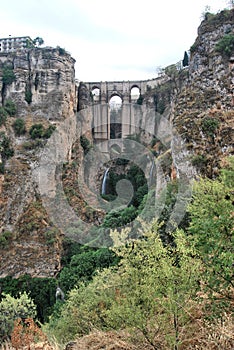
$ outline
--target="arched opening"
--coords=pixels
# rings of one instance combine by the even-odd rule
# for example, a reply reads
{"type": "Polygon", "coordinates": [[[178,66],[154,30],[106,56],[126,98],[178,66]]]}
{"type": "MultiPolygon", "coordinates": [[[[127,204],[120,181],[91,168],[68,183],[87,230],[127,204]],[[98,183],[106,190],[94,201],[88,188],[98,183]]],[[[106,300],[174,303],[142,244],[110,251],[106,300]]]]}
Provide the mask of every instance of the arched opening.
{"type": "Polygon", "coordinates": [[[93,87],[92,92],[91,90],[91,95],[93,102],[99,102],[100,100],[100,88],[96,87],[93,87]]]}
{"type": "Polygon", "coordinates": [[[135,86],[134,85],[131,89],[131,95],[130,93],[131,97],[131,101],[134,102],[135,100],[135,102],[139,99],[140,95],[140,91],[139,87],[135,86]]]}
{"type": "Polygon", "coordinates": [[[109,102],[110,110],[110,139],[114,139],[121,138],[122,136],[122,100],[120,96],[116,95],[115,95],[113,96],[112,96],[109,102]]]}

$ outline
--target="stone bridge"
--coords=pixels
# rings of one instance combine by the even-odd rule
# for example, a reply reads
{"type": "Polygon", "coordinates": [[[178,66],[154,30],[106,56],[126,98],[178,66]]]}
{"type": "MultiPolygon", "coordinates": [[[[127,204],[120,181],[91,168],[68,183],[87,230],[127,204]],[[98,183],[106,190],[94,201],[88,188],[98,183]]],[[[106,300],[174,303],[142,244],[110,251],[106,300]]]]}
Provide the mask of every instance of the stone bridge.
{"type": "Polygon", "coordinates": [[[78,102],[79,100],[78,111],[88,107],[90,110],[90,116],[92,133],[95,144],[99,146],[104,153],[108,152],[111,145],[113,145],[115,139],[118,146],[121,144],[120,140],[126,138],[126,136],[136,134],[139,126],[139,104],[140,100],[137,101],[138,97],[143,98],[147,90],[159,85],[166,79],[160,77],[152,80],[126,81],[91,82],[81,82],[79,86],[78,95],[78,102]],[[110,105],[110,101],[114,96],[118,96],[121,100],[121,107],[114,104],[110,105]],[[132,93],[134,88],[137,88],[139,95],[137,96],[132,93]]]}

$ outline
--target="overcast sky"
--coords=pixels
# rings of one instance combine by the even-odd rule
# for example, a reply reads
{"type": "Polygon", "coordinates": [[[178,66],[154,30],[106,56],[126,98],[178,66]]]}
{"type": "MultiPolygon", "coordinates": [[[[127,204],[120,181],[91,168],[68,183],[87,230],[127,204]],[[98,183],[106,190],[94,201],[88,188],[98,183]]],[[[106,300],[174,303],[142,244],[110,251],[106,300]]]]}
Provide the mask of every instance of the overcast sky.
{"type": "Polygon", "coordinates": [[[189,49],[196,39],[198,27],[206,7],[209,6],[212,13],[227,7],[228,0],[118,0],[114,1],[108,0],[3,0],[0,7],[0,37],[17,36],[29,36],[33,39],[39,36],[43,38],[46,46],[59,46],[66,49],[76,60],[76,78],[83,81],[130,80],[150,79],[156,76],[157,67],[164,67],[183,59],[184,51],[189,49]]]}

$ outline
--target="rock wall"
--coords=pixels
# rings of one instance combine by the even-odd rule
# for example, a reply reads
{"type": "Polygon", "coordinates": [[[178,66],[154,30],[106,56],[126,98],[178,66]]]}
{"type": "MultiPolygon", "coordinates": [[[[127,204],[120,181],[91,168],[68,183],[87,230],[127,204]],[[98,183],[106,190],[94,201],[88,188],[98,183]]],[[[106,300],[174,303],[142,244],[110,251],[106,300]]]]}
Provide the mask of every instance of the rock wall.
{"type": "Polygon", "coordinates": [[[2,92],[2,99],[1,103],[3,104],[4,100],[11,99],[17,104],[17,116],[22,117],[30,114],[36,117],[42,117],[48,120],[61,120],[77,110],[77,90],[75,82],[75,73],[74,68],[75,60],[67,53],[62,49],[49,48],[36,48],[4,54],[0,53],[0,89],[2,92]],[[2,81],[3,69],[4,66],[12,67],[16,78],[14,82],[4,87],[2,81]]]}
{"type": "MultiPolygon", "coordinates": [[[[41,200],[41,195],[34,174],[39,162],[43,147],[47,147],[47,140],[42,138],[35,140],[31,138],[29,131],[32,125],[40,123],[46,128],[53,124],[58,128],[61,123],[70,118],[74,118],[77,107],[77,88],[75,82],[74,60],[65,50],[49,48],[35,48],[8,54],[0,54],[0,79],[1,101],[2,106],[9,99],[15,102],[17,111],[14,117],[8,116],[6,122],[0,126],[0,135],[5,135],[10,141],[11,146],[14,150],[14,156],[5,161],[5,169],[0,178],[0,277],[11,275],[16,277],[25,273],[35,276],[44,277],[48,276],[52,277],[56,275],[60,269],[60,264],[62,249],[62,234],[52,221],[41,200]],[[12,125],[20,117],[25,121],[26,133],[20,136],[15,135],[12,125]],[[15,80],[9,84],[3,84],[4,67],[9,67],[15,75],[15,80]]],[[[67,158],[69,158],[72,145],[68,145],[67,158]]]]}
{"type": "Polygon", "coordinates": [[[230,154],[233,154],[234,128],[234,103],[233,99],[234,89],[234,67],[232,59],[234,52],[227,55],[223,52],[218,52],[216,48],[219,41],[227,34],[234,34],[234,10],[228,11],[226,10],[214,16],[210,15],[203,21],[198,29],[198,36],[191,48],[190,66],[186,69],[187,73],[187,79],[185,79],[181,88],[174,98],[172,109],[172,119],[177,131],[186,143],[186,146],[190,153],[191,162],[195,165],[200,172],[211,177],[216,176],[223,158],[230,154]]]}

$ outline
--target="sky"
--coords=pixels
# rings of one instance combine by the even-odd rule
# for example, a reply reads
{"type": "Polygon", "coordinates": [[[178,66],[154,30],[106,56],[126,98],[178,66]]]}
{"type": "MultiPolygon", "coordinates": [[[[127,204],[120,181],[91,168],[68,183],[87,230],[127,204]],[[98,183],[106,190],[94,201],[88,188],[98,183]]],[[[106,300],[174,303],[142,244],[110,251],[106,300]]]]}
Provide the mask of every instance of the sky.
{"type": "Polygon", "coordinates": [[[33,39],[37,37],[43,38],[44,46],[61,47],[66,49],[76,61],[75,67],[77,79],[81,81],[111,81],[134,80],[144,80],[156,78],[158,69],[183,60],[184,52],[188,50],[194,42],[197,36],[197,29],[207,8],[214,13],[228,7],[228,0],[143,0],[139,1],[134,0],[32,0],[6,0],[1,2],[0,11],[0,38],[20,36],[29,36],[33,39]]]}

